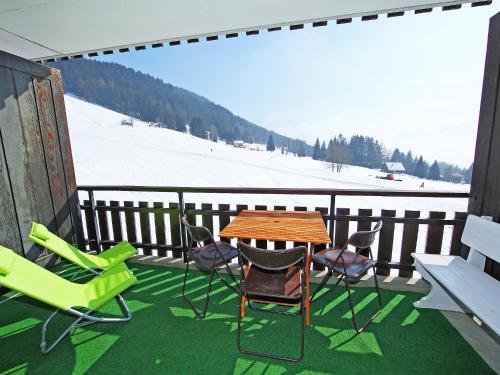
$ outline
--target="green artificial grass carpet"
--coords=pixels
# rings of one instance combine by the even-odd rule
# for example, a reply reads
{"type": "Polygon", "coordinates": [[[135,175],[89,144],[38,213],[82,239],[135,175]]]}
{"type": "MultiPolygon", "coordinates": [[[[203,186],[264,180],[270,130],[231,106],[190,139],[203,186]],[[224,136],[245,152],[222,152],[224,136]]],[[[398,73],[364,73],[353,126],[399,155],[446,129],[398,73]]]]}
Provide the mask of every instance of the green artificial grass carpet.
{"type": "MultiPolygon", "coordinates": [[[[239,353],[236,344],[236,320],[239,298],[219,281],[214,284],[207,318],[198,320],[181,295],[183,269],[130,264],[131,268],[140,281],[123,295],[135,317],[130,322],[113,324],[95,324],[77,329],[70,338],[66,337],[50,354],[42,355],[39,349],[41,325],[51,312],[50,308],[24,296],[7,299],[3,296],[0,305],[0,374],[7,374],[230,374],[278,374],[289,373],[312,374],[365,374],[494,373],[438,311],[414,309],[412,303],[421,298],[421,294],[381,291],[385,307],[366,332],[356,335],[352,327],[346,295],[341,287],[328,292],[312,305],[311,327],[306,329],[304,360],[297,364],[248,356],[239,353]]],[[[247,309],[247,315],[243,321],[242,344],[249,349],[296,356],[299,349],[299,317],[256,312],[247,309]]],[[[376,310],[375,292],[371,288],[355,288],[353,296],[361,323],[376,310]]],[[[189,295],[201,307],[206,289],[206,278],[202,273],[192,271],[189,284],[189,295]]],[[[70,322],[70,318],[62,315],[50,326],[49,339],[56,337],[64,326],[70,322]]],[[[102,311],[119,314],[119,308],[112,301],[102,311]]],[[[58,268],[72,272],[73,266],[62,264],[58,268]]]]}

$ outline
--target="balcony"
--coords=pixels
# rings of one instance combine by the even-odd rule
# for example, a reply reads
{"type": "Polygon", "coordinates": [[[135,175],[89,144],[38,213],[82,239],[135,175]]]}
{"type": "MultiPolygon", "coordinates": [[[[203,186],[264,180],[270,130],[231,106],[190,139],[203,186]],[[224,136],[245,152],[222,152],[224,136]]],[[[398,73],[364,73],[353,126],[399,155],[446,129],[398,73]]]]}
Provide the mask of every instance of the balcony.
{"type": "MultiPolygon", "coordinates": [[[[437,201],[450,198],[467,198],[467,193],[300,189],[110,187],[80,186],[82,216],[85,224],[86,245],[90,251],[101,251],[122,240],[128,240],[141,251],[129,264],[140,282],[124,294],[134,315],[132,321],[116,325],[96,324],[76,331],[48,355],[40,354],[38,348],[40,326],[51,312],[46,306],[36,305],[27,297],[8,294],[2,298],[2,320],[0,338],[4,348],[0,365],[1,373],[107,373],[111,372],[172,373],[281,373],[286,372],[325,373],[441,373],[444,368],[451,373],[493,373],[492,368],[499,369],[498,344],[469,317],[463,314],[415,309],[412,305],[430,288],[414,271],[410,257],[412,251],[461,254],[460,236],[465,222],[465,213],[424,212],[387,209],[379,212],[364,208],[352,213],[348,207],[335,206],[345,196],[400,199],[423,198],[437,201]],[[179,216],[185,214],[191,222],[205,225],[217,235],[241,209],[266,209],[269,205],[194,204],[185,202],[193,194],[206,194],[237,197],[242,201],[252,193],[268,203],[270,195],[277,205],[268,207],[274,209],[317,210],[321,212],[330,235],[337,244],[347,240],[348,233],[370,227],[371,223],[381,218],[385,223],[375,248],[383,299],[385,307],[366,332],[357,335],[352,326],[346,292],[340,289],[326,292],[312,305],[311,326],[306,329],[304,360],[297,365],[241,355],[236,346],[236,322],[239,298],[219,281],[215,283],[207,317],[203,320],[198,320],[181,295],[183,272],[182,247],[185,242],[179,216]],[[329,207],[281,207],[279,197],[291,195],[327,198],[329,207]],[[134,197],[134,200],[101,200],[101,196],[134,197]],[[152,195],[164,198],[153,203],[141,199],[152,195]]],[[[282,354],[294,356],[299,334],[298,325],[286,318],[252,311],[243,321],[243,341],[253,350],[282,350],[282,354]]],[[[376,307],[371,302],[377,297],[371,287],[374,275],[369,274],[354,288],[354,301],[361,320],[370,316],[376,307]]],[[[188,292],[195,302],[202,303],[206,286],[205,276],[192,270],[188,292]]],[[[64,262],[55,266],[53,270],[68,278],[76,271],[74,266],[64,262]]],[[[290,245],[261,240],[254,244],[261,247],[280,248],[290,245]]],[[[318,282],[323,270],[314,268],[311,282],[318,282]]],[[[113,306],[105,311],[113,314],[113,306]]]]}
{"type": "MultiPolygon", "coordinates": [[[[262,359],[239,354],[236,345],[236,320],[238,297],[219,282],[215,284],[208,314],[204,320],[198,320],[181,295],[183,270],[174,266],[156,266],[135,261],[129,265],[140,282],[124,294],[134,316],[130,322],[117,324],[96,324],[78,329],[47,356],[39,353],[40,326],[50,313],[50,309],[26,297],[7,295],[1,303],[0,341],[2,345],[0,372],[6,374],[22,373],[73,374],[145,373],[150,374],[180,373],[187,374],[319,373],[323,374],[336,373],[352,374],[363,373],[441,373],[445,370],[450,373],[494,373],[451,323],[460,324],[462,330],[474,332],[469,318],[444,315],[435,310],[415,310],[412,303],[421,297],[418,283],[401,291],[401,286],[386,283],[382,295],[385,307],[366,332],[356,335],[352,327],[346,295],[337,288],[335,293],[328,292],[312,305],[311,326],[306,329],[304,360],[297,364],[262,359]]],[[[252,312],[243,321],[243,339],[248,347],[261,350],[280,350],[285,354],[294,355],[298,340],[298,323],[284,317],[252,312]]],[[[368,303],[375,298],[372,288],[356,287],[354,293],[356,308],[362,318],[368,317],[374,305],[368,303]]],[[[190,297],[201,304],[206,287],[205,276],[193,274],[190,297]]],[[[75,267],[64,263],[55,269],[68,277],[75,271],[75,267]]],[[[56,325],[67,323],[68,318],[61,317],[56,325]]],[[[107,308],[108,313],[119,312],[107,308]]]]}

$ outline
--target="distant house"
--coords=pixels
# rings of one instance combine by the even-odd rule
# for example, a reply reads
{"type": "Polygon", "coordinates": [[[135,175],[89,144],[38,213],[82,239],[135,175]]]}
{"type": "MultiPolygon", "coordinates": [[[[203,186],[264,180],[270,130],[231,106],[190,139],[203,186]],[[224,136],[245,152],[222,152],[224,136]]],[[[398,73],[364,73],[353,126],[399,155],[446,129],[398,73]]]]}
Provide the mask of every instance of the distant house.
{"type": "Polygon", "coordinates": [[[241,140],[235,140],[233,143],[234,147],[239,148],[244,148],[244,142],[241,140]]]}
{"type": "Polygon", "coordinates": [[[398,173],[403,173],[406,171],[402,163],[400,162],[385,162],[383,166],[382,170],[387,173],[393,173],[391,174],[398,173]]]}

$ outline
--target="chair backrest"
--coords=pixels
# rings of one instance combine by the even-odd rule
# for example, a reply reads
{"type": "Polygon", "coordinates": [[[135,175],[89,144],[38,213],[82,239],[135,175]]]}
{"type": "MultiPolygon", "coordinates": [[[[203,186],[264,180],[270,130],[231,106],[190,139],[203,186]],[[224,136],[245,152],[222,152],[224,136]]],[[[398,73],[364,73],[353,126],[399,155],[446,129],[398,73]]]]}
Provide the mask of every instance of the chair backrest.
{"type": "Polygon", "coordinates": [[[207,241],[214,242],[213,236],[209,229],[205,227],[201,226],[196,226],[190,225],[186,218],[183,216],[182,221],[185,227],[190,241],[190,246],[193,241],[198,244],[202,244],[207,241]]]}
{"type": "Polygon", "coordinates": [[[29,237],[32,241],[56,254],[85,269],[94,268],[99,268],[96,262],[100,261],[95,256],[81,251],[77,248],[51,232],[43,225],[32,221],[31,231],[29,237]]]}
{"type": "Polygon", "coordinates": [[[299,263],[305,258],[306,250],[306,246],[300,246],[288,249],[280,250],[271,250],[256,248],[241,242],[238,242],[237,246],[240,253],[247,260],[261,268],[268,270],[282,270],[299,263]]]}
{"type": "Polygon", "coordinates": [[[376,224],[372,230],[368,231],[359,231],[352,234],[347,241],[346,246],[351,245],[359,249],[366,249],[370,247],[373,243],[375,239],[376,234],[381,230],[382,226],[382,222],[380,219],[376,224]]]}
{"type": "Polygon", "coordinates": [[[72,283],[13,252],[13,251],[0,245],[0,285],[12,290],[22,293],[37,300],[48,304],[58,308],[66,310],[74,306],[72,302],[78,298],[78,283],[77,288],[73,288],[72,283]]]}
{"type": "Polygon", "coordinates": [[[462,243],[470,247],[472,252],[477,252],[500,263],[500,224],[491,221],[485,218],[482,218],[475,215],[468,215],[462,237],[462,243]]]}

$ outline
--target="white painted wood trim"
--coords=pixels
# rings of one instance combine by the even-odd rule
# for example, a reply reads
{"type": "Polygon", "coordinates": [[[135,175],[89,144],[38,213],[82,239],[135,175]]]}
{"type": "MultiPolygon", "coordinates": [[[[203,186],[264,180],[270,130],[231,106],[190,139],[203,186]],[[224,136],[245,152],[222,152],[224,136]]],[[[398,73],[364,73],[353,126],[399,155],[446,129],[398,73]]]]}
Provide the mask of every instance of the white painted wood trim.
{"type": "Polygon", "coordinates": [[[449,295],[441,286],[434,277],[431,276],[419,262],[420,261],[416,260],[415,265],[416,270],[420,273],[423,278],[431,284],[431,290],[429,294],[417,301],[413,303],[416,308],[424,308],[444,310],[459,312],[465,312],[449,295]]]}

